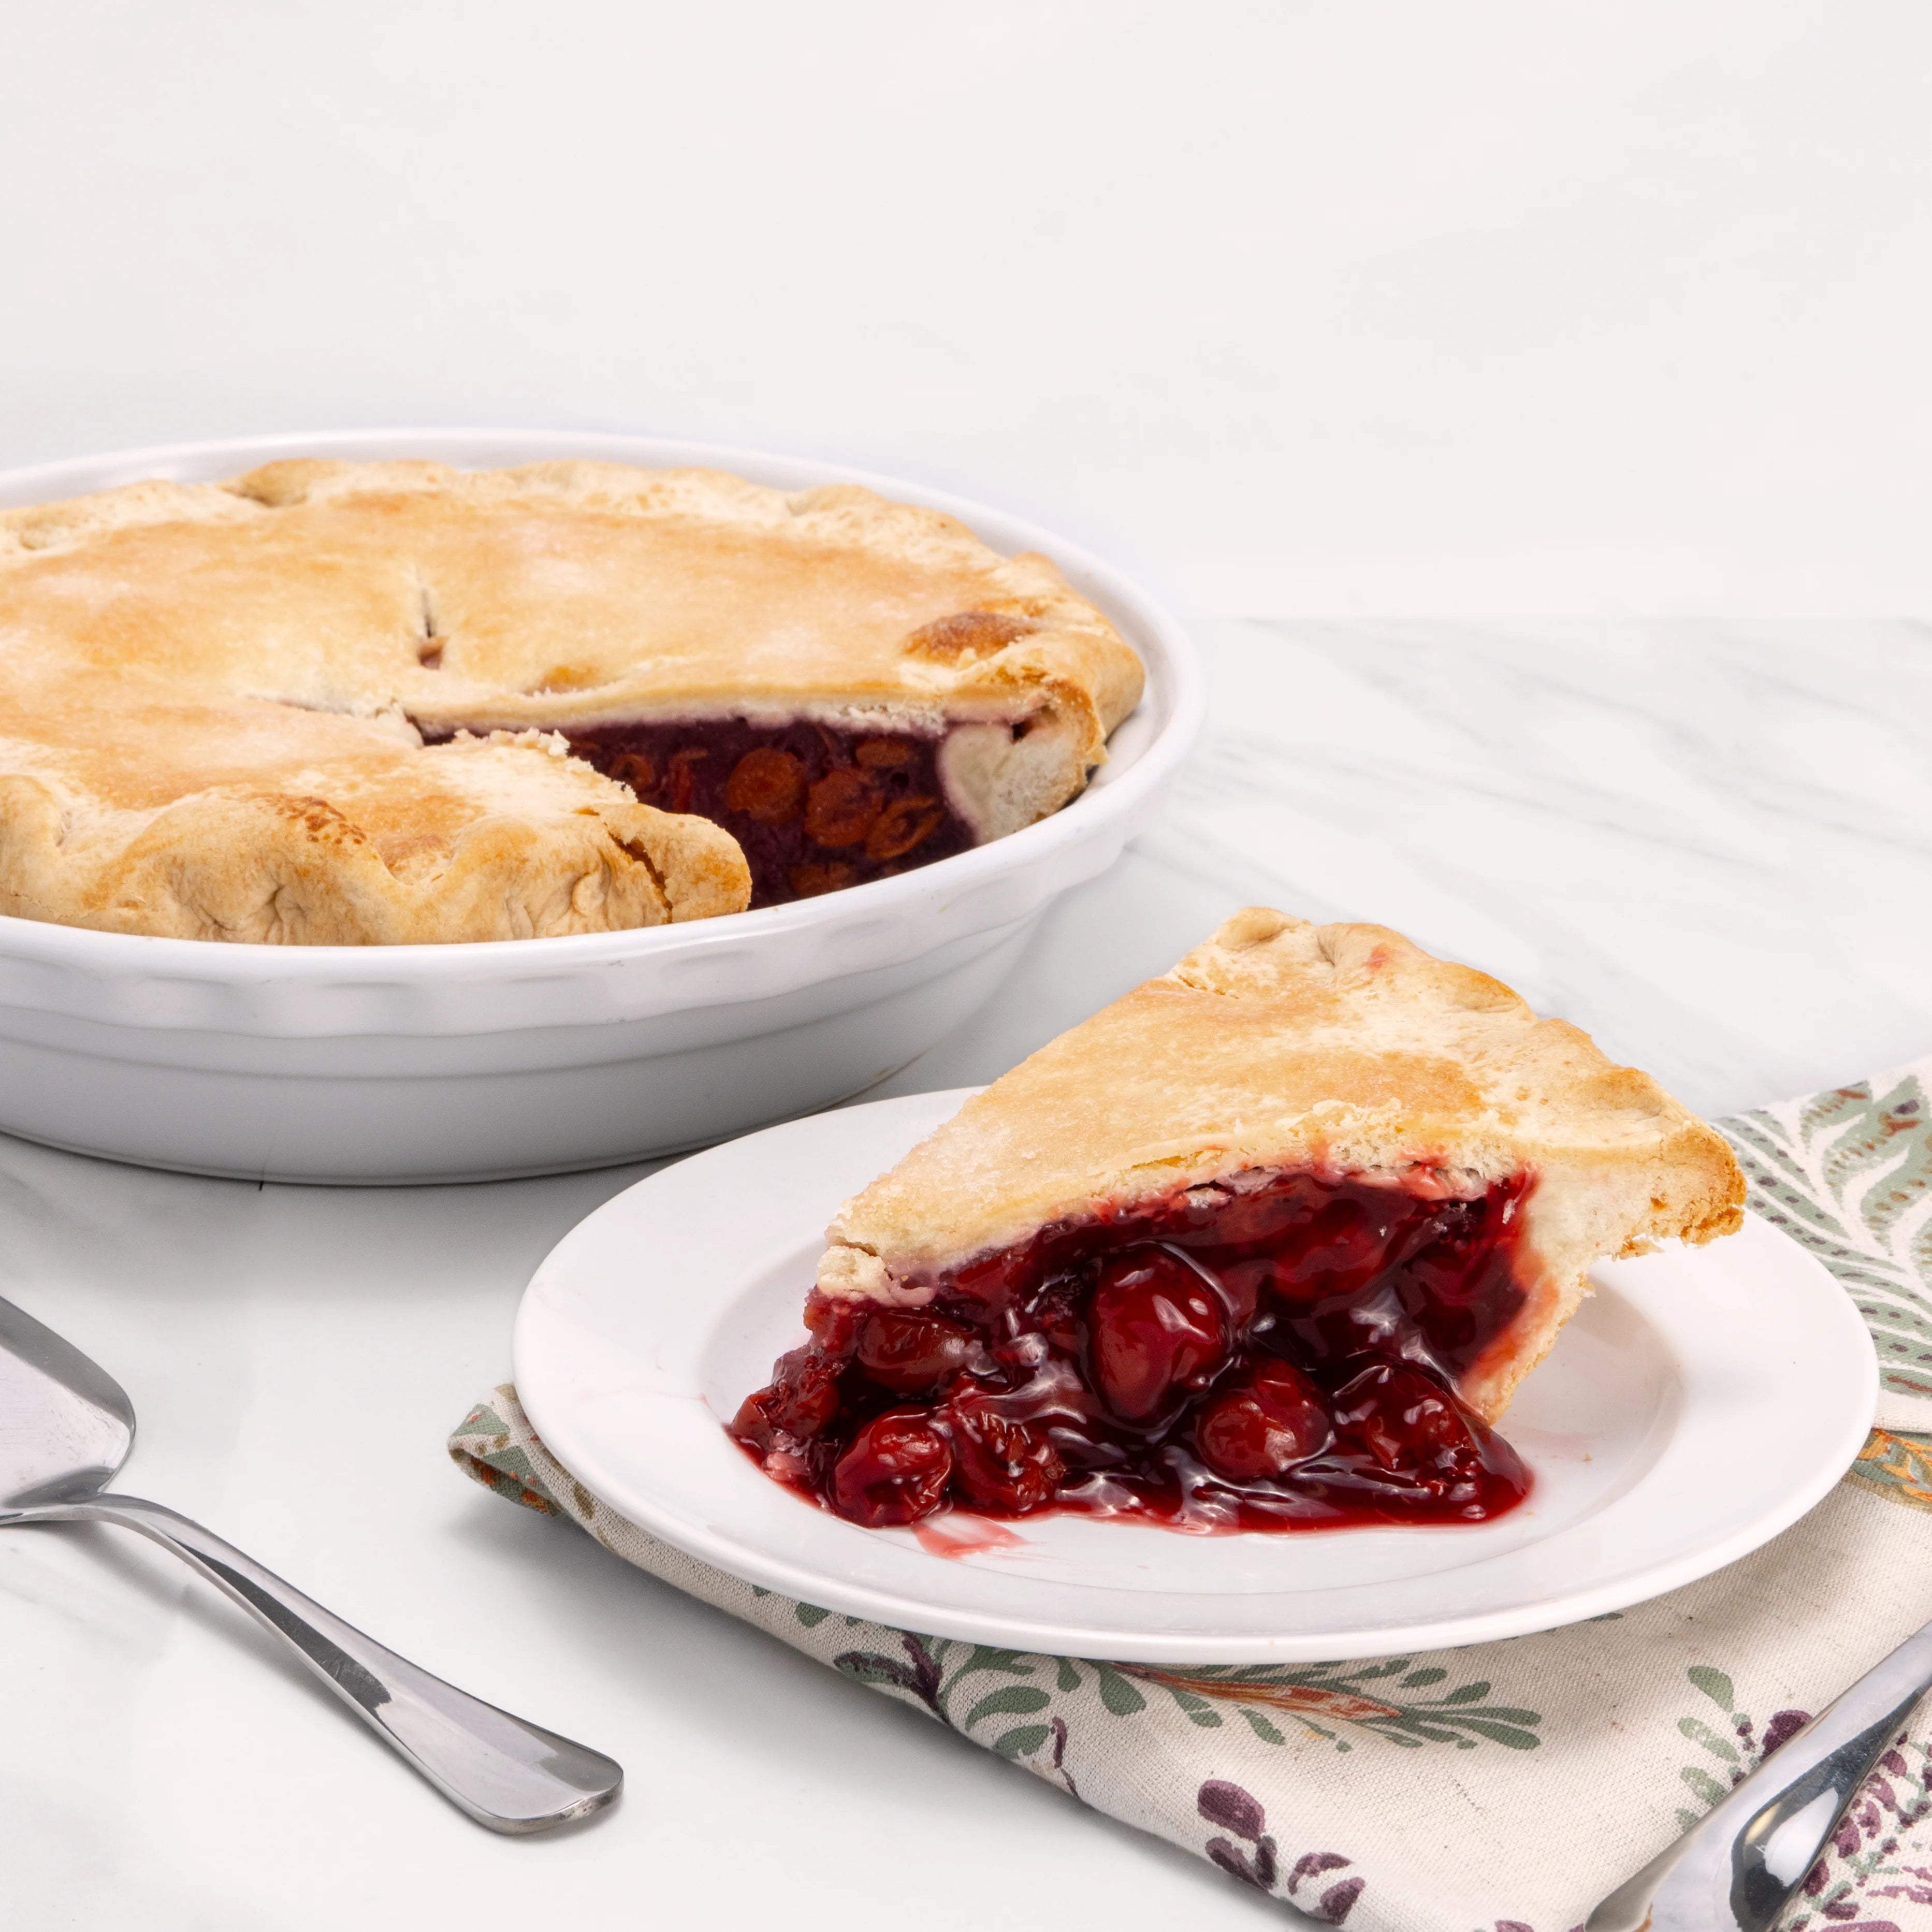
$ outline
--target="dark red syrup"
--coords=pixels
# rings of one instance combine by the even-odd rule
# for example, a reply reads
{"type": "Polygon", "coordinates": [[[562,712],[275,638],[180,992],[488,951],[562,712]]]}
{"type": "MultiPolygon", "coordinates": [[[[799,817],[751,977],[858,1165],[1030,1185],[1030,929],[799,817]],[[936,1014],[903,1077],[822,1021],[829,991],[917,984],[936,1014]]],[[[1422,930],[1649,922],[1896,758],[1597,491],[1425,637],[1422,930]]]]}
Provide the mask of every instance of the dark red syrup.
{"type": "Polygon", "coordinates": [[[1516,1454],[1456,1396],[1455,1385],[1525,1304],[1512,1262],[1528,1178],[1501,1182],[1471,1201],[1303,1174],[1214,1184],[1102,1220],[1061,1225],[937,1280],[932,1300],[916,1310],[809,1295],[807,1342],[776,1362],[771,1384],[748,1397],[728,1429],[767,1473],[846,1518],[871,1527],[915,1522],[949,1505],[993,1517],[1060,1510],[1138,1518],[1198,1533],[1490,1520],[1522,1502],[1531,1478],[1516,1454]]]}
{"type": "Polygon", "coordinates": [[[935,766],[940,740],[902,734],[849,732],[802,721],[773,727],[722,718],[676,723],[632,723],[582,728],[566,733],[573,754],[631,788],[640,801],[670,812],[698,814],[730,831],[742,849],[752,874],[752,907],[772,905],[888,877],[968,849],[975,842],[970,828],[948,807],[935,766]]]}

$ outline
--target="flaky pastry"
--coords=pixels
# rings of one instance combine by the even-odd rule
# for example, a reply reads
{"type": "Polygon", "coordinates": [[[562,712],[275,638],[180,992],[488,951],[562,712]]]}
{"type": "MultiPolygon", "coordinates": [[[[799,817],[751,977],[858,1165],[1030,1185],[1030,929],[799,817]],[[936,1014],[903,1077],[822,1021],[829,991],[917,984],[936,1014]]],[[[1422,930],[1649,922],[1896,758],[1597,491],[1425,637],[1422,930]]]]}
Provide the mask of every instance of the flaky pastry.
{"type": "Polygon", "coordinates": [[[1044,558],[999,556],[953,519],[841,485],[788,494],[717,474],[572,462],[470,473],[428,463],[351,464],[282,461],[220,486],[150,482],[0,514],[0,911],[129,932],[322,944],[524,938],[696,918],[884,876],[1028,824],[1073,796],[1141,690],[1138,660],[1044,558]]]}

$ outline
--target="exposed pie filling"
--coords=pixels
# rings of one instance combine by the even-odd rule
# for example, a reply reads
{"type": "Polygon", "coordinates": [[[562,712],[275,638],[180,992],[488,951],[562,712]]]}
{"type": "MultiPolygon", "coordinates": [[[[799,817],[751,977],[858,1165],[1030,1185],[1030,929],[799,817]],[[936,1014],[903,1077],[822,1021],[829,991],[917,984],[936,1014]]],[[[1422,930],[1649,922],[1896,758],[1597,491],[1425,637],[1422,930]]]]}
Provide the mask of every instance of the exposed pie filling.
{"type": "Polygon", "coordinates": [[[752,872],[753,908],[778,904],[881,878],[963,851],[976,842],[970,827],[948,807],[935,766],[940,740],[901,734],[856,733],[801,721],[776,727],[725,718],[584,727],[566,734],[574,754],[630,788],[641,802],[670,812],[697,814],[723,826],[737,839],[752,872]]]}
{"type": "Polygon", "coordinates": [[[776,1364],[772,1382],[746,1400],[729,1430],[770,1474],[862,1526],[909,1524],[950,1504],[995,1516],[1057,1510],[1150,1519],[1196,1532],[1301,1529],[1365,1523],[1471,1522],[1496,1516],[1523,1499],[1531,1478],[1514,1452],[1456,1396],[1454,1387],[1524,1306],[1514,1262],[1529,1178],[1520,1175],[1467,1201],[1299,1173],[1206,1186],[1101,1220],[1059,1225],[937,1280],[932,1301],[915,1310],[811,1293],[806,1310],[810,1340],[776,1364]]]}

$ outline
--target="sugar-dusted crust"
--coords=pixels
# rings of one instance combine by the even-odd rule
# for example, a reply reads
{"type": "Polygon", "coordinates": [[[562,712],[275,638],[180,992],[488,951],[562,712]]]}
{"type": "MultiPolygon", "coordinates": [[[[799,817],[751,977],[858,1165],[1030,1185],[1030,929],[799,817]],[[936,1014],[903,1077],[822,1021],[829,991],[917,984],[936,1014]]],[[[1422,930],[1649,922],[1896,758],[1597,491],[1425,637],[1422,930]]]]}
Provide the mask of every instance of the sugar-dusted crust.
{"type": "Polygon", "coordinates": [[[1516,1259],[1531,1297],[1525,1311],[1463,1379],[1463,1396],[1492,1420],[1588,1289],[1585,1271],[1597,1258],[1640,1252],[1661,1239],[1705,1242],[1741,1225],[1744,1183],[1724,1140],[1640,1072],[1613,1064],[1574,1025],[1537,1017],[1513,991],[1478,971],[1435,958],[1387,928],[1354,924],[1318,926],[1258,908],[1239,914],[1178,965],[1054,1040],[997,1082],[838,1212],[818,1279],[824,1292],[919,1304],[938,1276],[1055,1222],[1086,1219],[1250,1169],[1376,1178],[1420,1191],[1466,1198],[1506,1175],[1534,1175],[1516,1259]]]}
{"type": "Polygon", "coordinates": [[[22,916],[135,932],[328,943],[502,938],[632,926],[741,908],[744,867],[730,838],[700,820],[652,812],[535,735],[615,722],[730,715],[947,734],[940,768],[954,804],[982,838],[999,836],[1056,808],[1077,791],[1141,692],[1141,666],[1108,623],[1041,556],[1000,557],[954,519],[842,485],[788,494],[714,473],[569,462],[467,473],[434,464],[280,462],[220,486],[152,482],[0,514],[0,908],[22,916]],[[493,737],[487,754],[424,745],[461,728],[493,737]]]}

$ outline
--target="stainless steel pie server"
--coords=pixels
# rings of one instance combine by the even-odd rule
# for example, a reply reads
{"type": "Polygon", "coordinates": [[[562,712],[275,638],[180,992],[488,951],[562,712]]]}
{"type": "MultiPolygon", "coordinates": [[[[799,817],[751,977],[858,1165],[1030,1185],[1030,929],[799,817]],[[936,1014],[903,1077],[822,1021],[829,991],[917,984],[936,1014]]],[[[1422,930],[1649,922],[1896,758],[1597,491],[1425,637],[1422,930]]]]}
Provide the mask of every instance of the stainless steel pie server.
{"type": "Polygon", "coordinates": [[[504,1834],[530,1834],[589,1815],[611,1802],[622,1786],[622,1768],[609,1757],[482,1702],[403,1659],[333,1615],[211,1532],[160,1504],[103,1491],[126,1460],[134,1438],[135,1412],[123,1389],[88,1357],[11,1304],[0,1298],[0,1526],[99,1520],[136,1530],[179,1556],[286,1642],[315,1675],[442,1793],[478,1822],[504,1834]]]}
{"type": "Polygon", "coordinates": [[[1932,1684],[1932,1624],[1903,1643],[1767,1759],[1696,1826],[1598,1905],[1586,1923],[1588,1932],[1768,1932],[1810,1869],[1860,1788],[1932,1684]]]}

